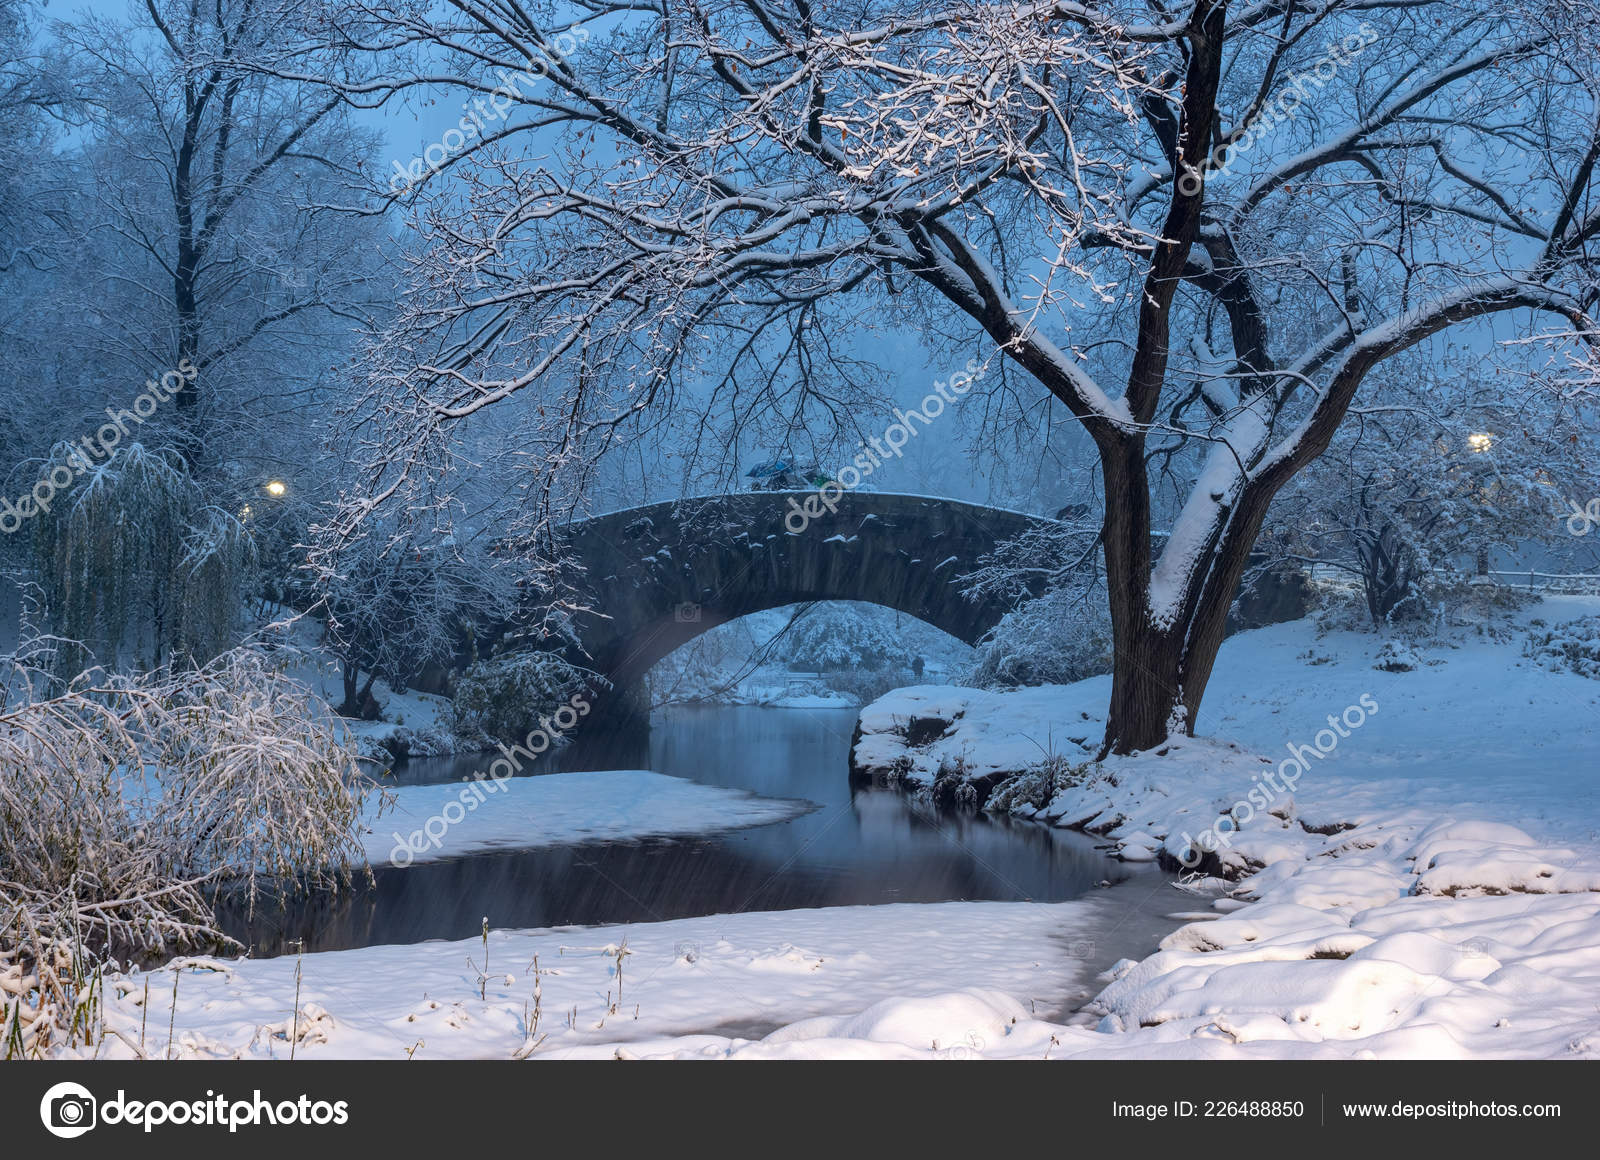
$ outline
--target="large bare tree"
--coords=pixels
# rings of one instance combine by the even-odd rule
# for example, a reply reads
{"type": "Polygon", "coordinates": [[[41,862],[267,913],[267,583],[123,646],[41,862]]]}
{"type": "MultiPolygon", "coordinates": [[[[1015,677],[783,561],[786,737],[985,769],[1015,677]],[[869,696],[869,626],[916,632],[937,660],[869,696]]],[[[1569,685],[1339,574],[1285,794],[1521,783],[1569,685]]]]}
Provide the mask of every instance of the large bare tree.
{"type": "Polygon", "coordinates": [[[712,400],[757,411],[785,390],[817,393],[841,347],[859,358],[871,344],[848,326],[920,320],[930,335],[982,340],[994,367],[982,391],[1035,389],[1069,410],[1096,447],[1105,504],[1101,535],[1117,652],[1106,750],[1140,751],[1194,725],[1239,580],[1272,498],[1327,447],[1373,367],[1454,327],[1470,342],[1542,335],[1571,366],[1567,389],[1586,390],[1595,300],[1597,59],[1592,6],[1559,0],[1195,0],[1191,3],[824,3],[819,0],[449,0],[444,4],[346,5],[338,29],[342,49],[370,52],[382,75],[344,91],[353,100],[382,101],[407,88],[452,86],[469,105],[435,154],[416,209],[426,242],[407,307],[374,372],[374,501],[395,494],[439,453],[452,426],[516,400],[543,418],[537,450],[553,481],[611,438],[688,399],[689,381],[744,384],[712,400]],[[548,75],[496,105],[495,88],[531,71],[548,75]]]}
{"type": "Polygon", "coordinates": [[[279,42],[293,26],[293,4],[275,0],[138,0],[124,22],[93,18],[54,25],[57,41],[69,49],[90,110],[84,150],[92,204],[79,206],[85,250],[113,265],[82,306],[111,317],[86,338],[102,345],[98,356],[136,387],[146,375],[186,364],[196,368],[193,385],[176,392],[173,412],[180,449],[198,468],[206,443],[227,437],[233,448],[214,447],[207,468],[237,452],[239,416],[286,410],[262,400],[307,395],[305,362],[326,364],[342,333],[366,324],[372,310],[375,230],[355,217],[375,134],[353,126],[344,103],[322,86],[283,80],[264,71],[278,58],[279,42]]]}

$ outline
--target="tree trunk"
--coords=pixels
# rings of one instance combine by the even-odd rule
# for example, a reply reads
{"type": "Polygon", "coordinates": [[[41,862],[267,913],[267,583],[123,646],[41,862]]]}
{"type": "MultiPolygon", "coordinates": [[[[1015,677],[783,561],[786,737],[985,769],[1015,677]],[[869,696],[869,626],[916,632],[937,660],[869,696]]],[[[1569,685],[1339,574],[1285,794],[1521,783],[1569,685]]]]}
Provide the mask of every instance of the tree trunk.
{"type": "Polygon", "coordinates": [[[343,716],[357,719],[361,713],[357,693],[359,668],[347,660],[342,667],[343,700],[338,712],[343,716]]]}
{"type": "Polygon", "coordinates": [[[1108,495],[1122,495],[1125,503],[1107,506],[1105,553],[1114,645],[1113,688],[1101,755],[1134,753],[1158,747],[1174,734],[1190,735],[1225,632],[1228,612],[1248,565],[1250,554],[1273,493],[1265,488],[1250,494],[1228,513],[1216,534],[1214,550],[1199,565],[1171,626],[1158,626],[1151,621],[1149,598],[1151,567],[1149,493],[1142,487],[1133,492],[1112,489],[1113,476],[1123,483],[1130,471],[1143,479],[1142,450],[1135,463],[1123,458],[1107,472],[1108,495]]]}
{"type": "MultiPolygon", "coordinates": [[[[173,207],[177,231],[177,244],[172,269],[172,300],[178,331],[173,370],[186,360],[198,368],[201,323],[197,284],[203,255],[197,211],[194,168],[200,144],[201,123],[204,107],[191,80],[185,89],[187,114],[183,134],[174,160],[173,207]]],[[[178,448],[192,474],[197,474],[203,437],[199,429],[199,378],[174,393],[178,448]]]]}
{"type": "Polygon", "coordinates": [[[1112,690],[1105,736],[1100,755],[1129,753],[1155,748],[1170,737],[1183,700],[1181,675],[1184,659],[1183,639],[1177,632],[1161,633],[1150,628],[1146,617],[1141,624],[1120,626],[1113,616],[1113,633],[1116,643],[1112,690]]]}

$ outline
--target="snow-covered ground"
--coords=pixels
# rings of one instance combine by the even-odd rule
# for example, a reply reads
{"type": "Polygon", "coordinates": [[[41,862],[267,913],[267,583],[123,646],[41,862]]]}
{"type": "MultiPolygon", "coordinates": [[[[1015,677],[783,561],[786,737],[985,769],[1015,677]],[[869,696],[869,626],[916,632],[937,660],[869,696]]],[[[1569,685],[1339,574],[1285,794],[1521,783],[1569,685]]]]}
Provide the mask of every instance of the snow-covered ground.
{"type": "Polygon", "coordinates": [[[1117,965],[1091,1007],[1124,1051],[1155,1054],[1596,1055],[1600,1052],[1600,802],[1595,760],[1600,682],[1535,666],[1521,654],[1527,620],[1560,621],[1600,611],[1592,598],[1554,598],[1483,634],[1470,629],[1418,651],[1419,666],[1399,673],[1378,669],[1383,642],[1367,633],[1319,632],[1311,620],[1245,633],[1223,647],[1200,726],[1231,740],[1173,740],[1162,752],[1083,767],[1101,734],[1107,679],[1007,694],[933,687],[898,691],[864,710],[859,762],[904,768],[908,780],[925,782],[964,759],[972,775],[1038,767],[1050,752],[1079,767],[1035,779],[1008,802],[1011,812],[1104,833],[1133,862],[1156,857],[1220,873],[1189,885],[1210,905],[1210,915],[1169,935],[1155,955],[1117,965]],[[942,738],[908,746],[901,731],[914,716],[951,722],[942,738]]]}
{"type": "MultiPolygon", "coordinates": [[[[1242,786],[1223,806],[1248,793],[1261,758],[1270,757],[1273,770],[1290,757],[1289,746],[1311,746],[1334,714],[1348,733],[1296,783],[1299,804],[1334,802],[1344,821],[1363,821],[1394,810],[1505,822],[1546,837],[1593,846],[1600,842],[1600,782],[1595,755],[1600,736],[1600,681],[1537,667],[1521,654],[1527,621],[1554,623],[1600,613],[1600,599],[1554,596],[1526,609],[1485,636],[1462,630],[1446,643],[1419,647],[1421,666],[1408,673],[1373,668],[1384,640],[1366,632],[1320,632],[1310,619],[1239,634],[1224,644],[1203,704],[1197,732],[1236,744],[1243,756],[1228,759],[1226,746],[1166,781],[1173,792],[1224,796],[1242,786]],[[1342,717],[1365,693],[1380,707],[1354,729],[1342,717]],[[1215,768],[1216,778],[1205,772],[1225,760],[1245,761],[1249,774],[1215,768]]],[[[1098,677],[1070,686],[995,692],[932,686],[898,690],[864,709],[857,761],[872,767],[907,758],[910,780],[930,781],[941,762],[965,758],[974,775],[1035,767],[1051,752],[1075,763],[1091,757],[1102,739],[1111,678],[1098,677]],[[906,747],[895,730],[911,716],[954,721],[944,737],[922,747],[906,747]]]]}
{"type": "MultiPolygon", "coordinates": [[[[1128,883],[1072,904],[949,903],[730,915],[618,927],[493,933],[481,999],[477,940],[306,955],[297,1055],[509,1056],[524,1046],[538,967],[540,1041],[532,1056],[805,1057],[1600,1057],[1600,802],[1595,781],[1600,681],[1536,667],[1521,654],[1522,626],[1459,630],[1451,642],[1419,646],[1421,664],[1405,673],[1377,669],[1381,639],[1298,622],[1243,634],[1225,644],[1200,725],[1219,738],[1172,741],[1163,753],[1085,765],[1100,735],[1106,681],[1006,694],[943,688],[901,689],[864,710],[860,757],[907,766],[914,781],[961,757],[970,772],[1034,769],[1055,752],[1055,771],[996,791],[1013,811],[1105,833],[1131,861],[1192,860],[1217,876],[1191,875],[1180,889],[1146,866],[1128,883]],[[949,720],[944,737],[911,748],[899,732],[910,716],[949,720]],[[1165,936],[1130,915],[1170,914],[1165,936]],[[1112,946],[1131,952],[1091,982],[1112,946]]],[[[175,1022],[180,1055],[284,1055],[293,1001],[295,960],[286,958],[185,969],[173,1018],[168,971],[150,986],[150,1027],[175,1022]]],[[[142,979],[120,980],[107,1019],[127,1035],[139,1026],[142,979]]],[[[1520,615],[1554,622],[1600,611],[1600,601],[1553,599],[1520,615]]]]}
{"type": "MultiPolygon", "coordinates": [[[[510,1057],[524,1042],[533,1011],[533,956],[538,955],[539,1033],[548,1035],[535,1056],[557,1058],[676,1051],[723,1053],[724,1045],[805,1018],[855,1011],[899,996],[973,989],[993,998],[944,1013],[924,1052],[973,1053],[1004,1037],[986,1003],[1019,1004],[1022,1014],[1054,1015],[1063,995],[1088,983],[1074,931],[1090,921],[1111,921],[1111,909],[1099,901],[1061,904],[949,903],[737,914],[619,927],[490,932],[486,972],[482,941],[438,942],[307,955],[301,962],[298,1058],[419,1058],[510,1057]]],[[[169,1022],[175,1029],[173,1056],[286,1058],[293,1019],[297,960],[288,956],[260,961],[191,960],[181,974],[174,1015],[171,971],[158,971],[150,986],[145,1051],[158,1058],[166,1052],[169,1022]]],[[[109,1025],[137,1041],[145,981],[134,975],[122,981],[107,1005],[109,1025]]],[[[114,1038],[102,1055],[118,1058],[133,1052],[114,1038]]]]}
{"type": "Polygon", "coordinates": [[[766,824],[789,819],[816,808],[811,802],[770,798],[648,771],[622,770],[552,774],[535,777],[487,778],[433,785],[401,787],[393,791],[393,805],[370,823],[364,842],[367,858],[374,864],[407,864],[492,850],[702,833],[766,824]]]}

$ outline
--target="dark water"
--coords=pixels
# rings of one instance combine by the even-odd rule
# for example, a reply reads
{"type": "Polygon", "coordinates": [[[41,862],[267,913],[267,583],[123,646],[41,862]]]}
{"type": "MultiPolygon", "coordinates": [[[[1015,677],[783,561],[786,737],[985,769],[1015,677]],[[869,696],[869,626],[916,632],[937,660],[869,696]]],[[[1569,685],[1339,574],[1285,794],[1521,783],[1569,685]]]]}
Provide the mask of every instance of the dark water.
{"type": "MultiPolygon", "coordinates": [[[[898,792],[849,786],[846,761],[855,711],[693,706],[667,711],[648,735],[580,753],[564,753],[537,768],[536,775],[566,768],[645,768],[710,784],[817,802],[821,808],[792,821],[705,837],[599,843],[518,853],[481,854],[401,869],[379,868],[375,887],[273,907],[248,924],[236,915],[226,925],[259,955],[279,953],[302,937],[307,951],[476,936],[484,914],[495,928],[649,921],[722,913],[862,904],[970,899],[1062,901],[1078,897],[1103,880],[1119,880],[1127,869],[1106,859],[1084,837],[1031,824],[923,813],[898,792]]],[[[395,780],[411,784],[454,781],[486,764],[482,755],[412,761],[395,780]]]]}

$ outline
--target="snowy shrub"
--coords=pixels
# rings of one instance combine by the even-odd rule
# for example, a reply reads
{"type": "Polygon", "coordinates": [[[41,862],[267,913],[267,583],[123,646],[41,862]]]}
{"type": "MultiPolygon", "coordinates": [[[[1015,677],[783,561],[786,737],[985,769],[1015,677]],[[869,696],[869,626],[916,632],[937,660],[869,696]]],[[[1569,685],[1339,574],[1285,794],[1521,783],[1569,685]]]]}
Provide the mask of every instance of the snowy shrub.
{"type": "Polygon", "coordinates": [[[983,804],[978,789],[972,783],[973,768],[966,754],[942,757],[934,773],[926,795],[933,805],[941,809],[974,812],[983,804]]]}
{"type": "Polygon", "coordinates": [[[1029,813],[1043,808],[1064,790],[1082,784],[1093,767],[1093,762],[1072,763],[1062,754],[1050,753],[1040,764],[1005,781],[994,790],[985,805],[987,811],[997,813],[1029,813]]]}
{"type": "Polygon", "coordinates": [[[1541,600],[1539,595],[1511,584],[1475,582],[1476,578],[1457,577],[1435,585],[1429,592],[1444,621],[1462,625],[1483,625],[1498,622],[1503,626],[1509,615],[1541,600]]]}
{"type": "Polygon", "coordinates": [[[354,745],[358,760],[376,765],[388,770],[396,764],[397,759],[394,753],[385,745],[370,735],[360,735],[354,738],[354,745]]]}
{"type": "Polygon", "coordinates": [[[1373,667],[1381,671],[1397,673],[1410,672],[1421,666],[1423,662],[1418,653],[1409,645],[1402,641],[1392,639],[1384,642],[1377,653],[1373,667]]]}
{"type": "Polygon", "coordinates": [[[436,729],[424,728],[414,728],[401,725],[392,731],[382,743],[382,747],[393,761],[403,761],[415,758],[446,756],[456,752],[456,746],[451,736],[436,729]]]}
{"type": "Polygon", "coordinates": [[[359,831],[372,786],[322,702],[255,652],[236,649],[195,670],[165,670],[130,678],[93,670],[63,684],[15,662],[0,715],[0,990],[0,1055],[26,1054],[74,1031],[93,978],[92,966],[114,956],[151,956],[228,944],[216,927],[212,903],[219,889],[243,891],[251,907],[268,880],[287,889],[342,883],[363,860],[359,831]]]}
{"type": "Polygon", "coordinates": [[[1109,615],[1102,599],[1069,589],[1057,589],[1026,602],[1005,616],[980,644],[968,682],[982,688],[1067,684],[1110,671],[1113,651],[1109,615]]]}
{"type": "Polygon", "coordinates": [[[454,735],[467,741],[482,734],[512,744],[539,727],[539,718],[549,716],[584,688],[593,676],[552,653],[528,652],[475,663],[458,678],[454,689],[451,728],[454,735]]]}
{"type": "MultiPolygon", "coordinates": [[[[1318,638],[1337,632],[1371,632],[1373,628],[1370,611],[1363,593],[1359,587],[1345,587],[1341,585],[1322,583],[1318,586],[1319,607],[1313,618],[1318,638]]],[[[1395,626],[1397,631],[1416,631],[1416,625],[1395,626]]]]}
{"type": "Polygon", "coordinates": [[[1556,672],[1569,672],[1600,681],[1600,616],[1591,616],[1562,623],[1552,627],[1535,627],[1529,633],[1522,652],[1538,666],[1556,672]]]}
{"type": "Polygon", "coordinates": [[[909,667],[912,657],[888,622],[848,605],[825,605],[814,608],[796,623],[790,635],[790,665],[797,670],[830,673],[851,670],[878,670],[909,667]]]}

